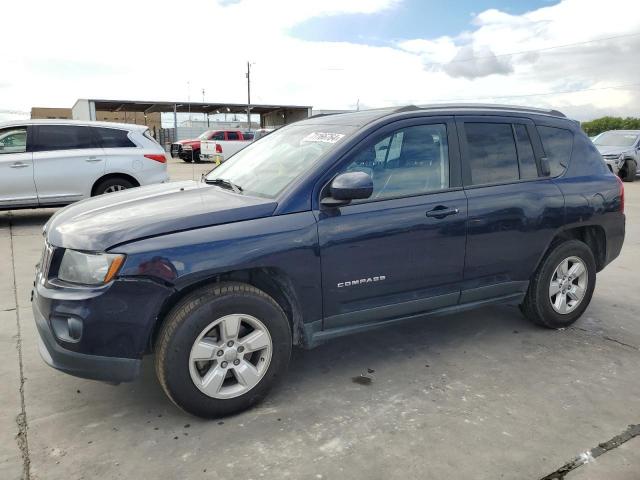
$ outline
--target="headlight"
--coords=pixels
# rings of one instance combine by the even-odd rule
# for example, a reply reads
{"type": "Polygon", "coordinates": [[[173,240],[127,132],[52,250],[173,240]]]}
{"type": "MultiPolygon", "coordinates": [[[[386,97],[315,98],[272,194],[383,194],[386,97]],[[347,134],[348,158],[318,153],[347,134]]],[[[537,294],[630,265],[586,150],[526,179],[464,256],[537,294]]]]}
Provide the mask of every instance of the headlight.
{"type": "Polygon", "coordinates": [[[89,254],[67,249],[64,254],[59,267],[57,276],[59,279],[67,282],[90,285],[101,285],[107,283],[114,278],[124,261],[125,255],[100,253],[96,254],[89,254]]]}

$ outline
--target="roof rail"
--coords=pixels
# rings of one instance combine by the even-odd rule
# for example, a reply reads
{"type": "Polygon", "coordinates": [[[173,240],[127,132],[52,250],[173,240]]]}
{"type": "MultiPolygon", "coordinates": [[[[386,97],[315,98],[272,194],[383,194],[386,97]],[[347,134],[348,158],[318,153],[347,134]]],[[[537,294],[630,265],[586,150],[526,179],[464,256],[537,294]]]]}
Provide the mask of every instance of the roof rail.
{"type": "MultiPolygon", "coordinates": [[[[495,104],[467,103],[443,103],[439,104],[432,104],[413,106],[413,109],[422,109],[420,110],[437,109],[454,108],[461,109],[466,108],[471,109],[494,110],[505,110],[527,112],[550,115],[551,116],[566,118],[566,115],[557,110],[513,105],[495,104]]],[[[403,109],[399,109],[399,111],[404,111],[404,109],[409,109],[409,107],[403,107],[403,109]]]]}

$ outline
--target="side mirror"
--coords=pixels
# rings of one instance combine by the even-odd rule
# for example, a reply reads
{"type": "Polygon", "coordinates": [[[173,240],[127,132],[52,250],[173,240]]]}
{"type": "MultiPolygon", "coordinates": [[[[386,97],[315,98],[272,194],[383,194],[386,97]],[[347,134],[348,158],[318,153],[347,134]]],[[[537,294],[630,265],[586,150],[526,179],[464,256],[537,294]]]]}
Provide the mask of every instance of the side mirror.
{"type": "Polygon", "coordinates": [[[373,181],[371,176],[364,172],[357,171],[351,172],[343,173],[334,178],[330,186],[330,197],[326,197],[322,199],[321,204],[326,206],[334,207],[347,204],[356,199],[365,199],[370,197],[373,192],[373,181]]]}
{"type": "Polygon", "coordinates": [[[540,163],[542,174],[543,176],[547,177],[551,174],[549,161],[547,157],[546,156],[540,158],[540,163]]]}

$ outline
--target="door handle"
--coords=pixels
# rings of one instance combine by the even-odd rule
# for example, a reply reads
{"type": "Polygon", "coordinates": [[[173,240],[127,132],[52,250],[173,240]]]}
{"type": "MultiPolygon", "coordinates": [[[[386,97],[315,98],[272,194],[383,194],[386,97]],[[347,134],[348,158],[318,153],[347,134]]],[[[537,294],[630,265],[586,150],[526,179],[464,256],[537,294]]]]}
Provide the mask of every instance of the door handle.
{"type": "Polygon", "coordinates": [[[10,164],[10,168],[24,168],[29,166],[29,164],[21,162],[16,162],[11,165],[10,164]]]}
{"type": "Polygon", "coordinates": [[[102,160],[101,158],[93,157],[89,157],[85,160],[88,162],[98,162],[102,160]]]}
{"type": "Polygon", "coordinates": [[[447,216],[454,215],[459,213],[459,208],[449,208],[445,206],[440,205],[431,210],[426,212],[426,216],[435,218],[440,219],[444,218],[447,216]]]}

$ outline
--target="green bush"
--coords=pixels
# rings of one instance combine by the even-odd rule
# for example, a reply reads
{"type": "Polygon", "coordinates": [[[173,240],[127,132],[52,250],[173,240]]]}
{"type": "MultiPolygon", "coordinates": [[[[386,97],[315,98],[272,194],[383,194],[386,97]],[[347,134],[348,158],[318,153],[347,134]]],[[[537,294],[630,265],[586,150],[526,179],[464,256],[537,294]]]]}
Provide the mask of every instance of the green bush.
{"type": "Polygon", "coordinates": [[[587,135],[594,136],[604,131],[625,129],[632,130],[640,130],[640,118],[628,117],[624,118],[618,117],[606,116],[594,120],[582,123],[581,126],[587,135]]]}

